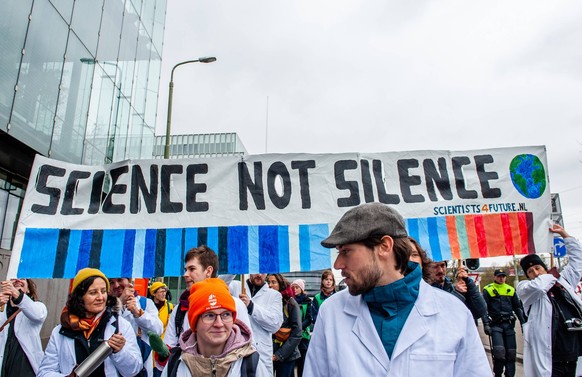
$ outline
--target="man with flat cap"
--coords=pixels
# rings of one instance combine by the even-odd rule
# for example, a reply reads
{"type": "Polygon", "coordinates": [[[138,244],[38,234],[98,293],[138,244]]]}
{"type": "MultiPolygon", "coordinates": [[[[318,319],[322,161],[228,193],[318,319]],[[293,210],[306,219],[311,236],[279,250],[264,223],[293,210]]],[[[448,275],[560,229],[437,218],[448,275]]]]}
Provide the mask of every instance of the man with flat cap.
{"type": "Polygon", "coordinates": [[[489,329],[485,328],[487,335],[491,336],[492,347],[493,369],[495,377],[501,377],[505,368],[505,377],[515,377],[515,365],[517,350],[517,346],[515,328],[516,316],[522,326],[525,322],[525,320],[520,300],[515,291],[514,287],[506,283],[506,273],[505,269],[496,269],[494,272],[494,281],[483,288],[483,297],[487,305],[488,314],[491,319],[489,329]]]}
{"type": "Polygon", "coordinates": [[[378,203],[369,203],[350,209],[338,222],[328,238],[320,243],[326,248],[337,248],[339,253],[333,267],[341,270],[348,289],[331,296],[321,308],[308,351],[304,375],[317,377],[332,376],[414,376],[425,377],[438,372],[439,377],[454,376],[491,376],[491,370],[471,314],[461,301],[446,292],[435,289],[422,280],[422,272],[418,264],[409,262],[410,246],[404,220],[398,212],[389,206],[378,203]]]}
{"type": "Polygon", "coordinates": [[[524,345],[524,377],[546,377],[575,376],[578,357],[582,355],[582,302],[576,294],[574,290],[582,275],[582,248],[579,241],[569,235],[561,226],[556,224],[549,229],[552,233],[556,233],[564,239],[569,260],[568,264],[560,273],[554,268],[549,270],[538,254],[530,254],[521,259],[520,264],[526,276],[530,280],[520,281],[516,291],[523,302],[525,313],[528,317],[528,322],[523,325],[524,345]]]}

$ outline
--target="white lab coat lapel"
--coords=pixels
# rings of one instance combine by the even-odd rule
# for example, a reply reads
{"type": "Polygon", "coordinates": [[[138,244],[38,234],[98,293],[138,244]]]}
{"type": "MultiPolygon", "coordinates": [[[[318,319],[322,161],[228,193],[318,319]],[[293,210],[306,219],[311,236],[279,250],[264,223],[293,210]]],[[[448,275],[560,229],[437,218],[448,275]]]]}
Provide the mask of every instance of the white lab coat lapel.
{"type": "Polygon", "coordinates": [[[434,315],[439,311],[435,295],[432,288],[421,279],[419,290],[419,295],[407,319],[399,336],[392,355],[392,360],[404,352],[426,334],[430,331],[427,317],[434,315]]]}
{"type": "Polygon", "coordinates": [[[389,367],[389,359],[386,352],[378,352],[378,350],[385,350],[375,327],[368,307],[361,295],[356,296],[352,296],[350,300],[347,300],[344,310],[348,315],[355,317],[354,323],[351,330],[361,342],[383,367],[387,372],[389,367]]]}

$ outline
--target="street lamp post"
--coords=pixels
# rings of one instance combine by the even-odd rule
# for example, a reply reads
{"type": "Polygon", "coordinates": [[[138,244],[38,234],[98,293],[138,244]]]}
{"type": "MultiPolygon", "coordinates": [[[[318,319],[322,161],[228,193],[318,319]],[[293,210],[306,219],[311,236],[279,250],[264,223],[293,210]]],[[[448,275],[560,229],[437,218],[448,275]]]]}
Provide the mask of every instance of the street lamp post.
{"type": "Polygon", "coordinates": [[[205,63],[211,63],[217,60],[215,57],[204,57],[194,60],[190,60],[181,62],[177,64],[173,67],[171,71],[171,75],[169,85],[168,105],[167,114],[167,119],[166,134],[164,154],[164,159],[168,159],[170,156],[170,143],[171,121],[173,90],[174,85],[173,78],[174,72],[176,68],[182,65],[198,62],[205,63]]]}

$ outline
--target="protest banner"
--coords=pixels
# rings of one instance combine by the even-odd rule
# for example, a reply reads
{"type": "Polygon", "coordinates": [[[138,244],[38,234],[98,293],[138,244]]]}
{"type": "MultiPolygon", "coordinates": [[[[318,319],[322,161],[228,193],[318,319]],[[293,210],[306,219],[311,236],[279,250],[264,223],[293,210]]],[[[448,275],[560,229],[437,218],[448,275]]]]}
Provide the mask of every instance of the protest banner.
{"type": "Polygon", "coordinates": [[[551,207],[545,146],[465,151],[420,151],[377,153],[308,154],[271,154],[212,158],[126,161],[100,166],[75,165],[39,156],[35,160],[22,209],[8,275],[35,278],[73,277],[78,269],[89,266],[102,269],[108,276],[148,277],[181,275],[185,251],[205,243],[219,254],[220,273],[234,273],[307,271],[328,268],[335,253],[319,245],[344,213],[358,204],[375,201],[394,206],[406,219],[408,230],[435,260],[484,257],[549,251],[551,243],[548,230],[551,207]]]}

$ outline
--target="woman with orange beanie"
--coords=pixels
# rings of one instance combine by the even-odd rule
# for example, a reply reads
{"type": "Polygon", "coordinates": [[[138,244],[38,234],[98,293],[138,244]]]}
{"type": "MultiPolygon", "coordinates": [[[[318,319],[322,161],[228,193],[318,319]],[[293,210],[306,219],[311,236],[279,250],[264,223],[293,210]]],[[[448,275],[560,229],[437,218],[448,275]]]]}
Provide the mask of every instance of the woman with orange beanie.
{"type": "Polygon", "coordinates": [[[179,338],[179,347],[172,348],[171,355],[161,377],[177,377],[213,376],[222,377],[244,377],[249,372],[253,372],[256,377],[270,377],[267,370],[260,361],[258,352],[253,348],[251,341],[251,330],[244,322],[237,320],[236,304],[226,284],[219,278],[209,278],[192,285],[189,296],[188,321],[191,329],[185,331],[179,338]]]}
{"type": "Polygon", "coordinates": [[[72,291],[61,314],[61,323],[53,330],[38,372],[37,376],[75,376],[74,368],[81,363],[105,341],[113,351],[105,360],[90,376],[135,376],[142,372],[143,362],[134,331],[129,322],[117,315],[117,298],[108,295],[109,289],[109,280],[100,270],[92,268],[84,268],[79,271],[72,282],[72,291]]]}

